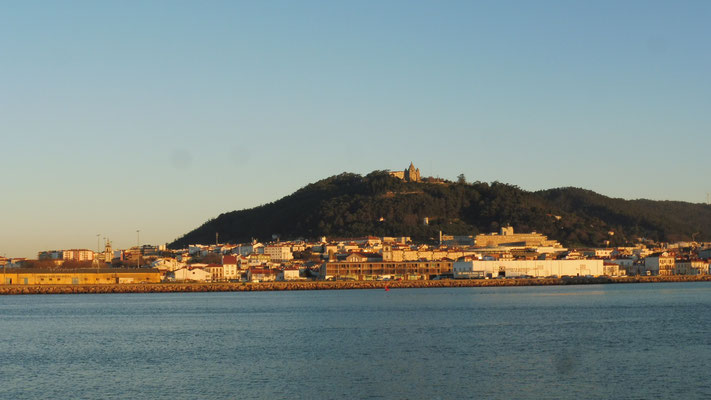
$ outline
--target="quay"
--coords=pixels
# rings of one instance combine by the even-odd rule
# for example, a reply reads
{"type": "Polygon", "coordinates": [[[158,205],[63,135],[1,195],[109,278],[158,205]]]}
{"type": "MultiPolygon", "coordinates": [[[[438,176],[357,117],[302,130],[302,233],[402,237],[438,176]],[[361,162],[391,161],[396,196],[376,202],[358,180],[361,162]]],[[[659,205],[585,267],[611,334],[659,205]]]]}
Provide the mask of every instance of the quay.
{"type": "Polygon", "coordinates": [[[366,289],[381,289],[420,288],[484,287],[520,286],[569,285],[681,282],[690,282],[711,281],[711,275],[699,275],[695,276],[640,276],[618,277],[586,277],[527,279],[474,279],[456,280],[452,279],[438,280],[378,281],[316,281],[213,283],[120,283],[98,284],[54,284],[32,285],[0,285],[0,295],[45,294],[97,294],[120,293],[162,293],[185,292],[231,292],[305,290],[343,290],[366,289]]]}

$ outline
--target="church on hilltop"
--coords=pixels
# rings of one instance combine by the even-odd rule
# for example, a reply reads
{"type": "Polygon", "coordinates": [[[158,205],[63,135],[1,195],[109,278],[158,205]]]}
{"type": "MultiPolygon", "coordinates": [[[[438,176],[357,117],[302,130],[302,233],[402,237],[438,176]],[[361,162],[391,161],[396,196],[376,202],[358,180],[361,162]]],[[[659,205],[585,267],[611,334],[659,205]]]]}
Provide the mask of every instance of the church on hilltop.
{"type": "Polygon", "coordinates": [[[389,172],[391,176],[401,179],[408,182],[420,182],[421,178],[419,168],[415,168],[411,161],[409,168],[402,171],[391,171],[389,172]]]}

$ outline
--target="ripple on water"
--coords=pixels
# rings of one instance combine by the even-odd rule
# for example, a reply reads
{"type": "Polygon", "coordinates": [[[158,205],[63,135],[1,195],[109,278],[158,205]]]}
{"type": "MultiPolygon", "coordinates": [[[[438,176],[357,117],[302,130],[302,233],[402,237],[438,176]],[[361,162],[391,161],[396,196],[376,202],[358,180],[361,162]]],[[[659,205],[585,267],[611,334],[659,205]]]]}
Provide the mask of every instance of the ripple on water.
{"type": "Polygon", "coordinates": [[[0,398],[17,399],[50,398],[146,398],[173,399],[214,398],[397,398],[420,399],[445,398],[618,398],[710,398],[707,364],[711,356],[711,289],[711,283],[665,285],[611,285],[603,289],[572,287],[402,289],[383,295],[382,291],[329,291],[274,293],[195,293],[9,297],[0,302],[0,321],[5,339],[0,344],[0,398]]]}

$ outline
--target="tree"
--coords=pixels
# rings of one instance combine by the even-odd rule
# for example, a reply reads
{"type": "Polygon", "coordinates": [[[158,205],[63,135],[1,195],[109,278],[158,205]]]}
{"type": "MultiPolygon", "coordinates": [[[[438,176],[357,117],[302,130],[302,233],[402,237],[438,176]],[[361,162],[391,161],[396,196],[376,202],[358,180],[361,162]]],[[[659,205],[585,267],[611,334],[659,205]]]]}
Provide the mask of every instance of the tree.
{"type": "Polygon", "coordinates": [[[222,262],[222,256],[221,254],[213,253],[209,253],[204,256],[200,257],[195,257],[189,262],[191,263],[195,263],[216,264],[221,264],[222,262]]]}
{"type": "MultiPolygon", "coordinates": [[[[618,240],[622,243],[640,237],[661,240],[682,240],[711,238],[711,206],[681,202],[613,199],[584,189],[564,188],[533,192],[499,182],[467,182],[463,173],[459,175],[458,182],[438,181],[430,183],[405,182],[382,171],[376,171],[364,177],[354,174],[342,174],[313,183],[279,200],[250,209],[230,212],[211,220],[172,243],[170,248],[184,248],[193,243],[213,243],[215,230],[220,232],[220,237],[237,243],[250,241],[254,238],[269,241],[273,232],[280,232],[284,238],[331,236],[347,237],[373,235],[380,236],[410,236],[416,240],[426,240],[437,235],[440,229],[450,234],[467,235],[478,232],[497,232],[500,224],[511,223],[520,232],[535,231],[568,245],[600,246],[610,231],[616,232],[611,242],[618,240]],[[430,226],[420,223],[425,216],[430,220],[430,226]]],[[[195,261],[219,263],[219,258],[201,261],[198,256],[195,261]]],[[[308,258],[306,253],[297,256],[308,258]]]]}
{"type": "Polygon", "coordinates": [[[22,264],[23,268],[46,269],[58,269],[57,263],[51,260],[27,260],[22,264]]]}
{"type": "Polygon", "coordinates": [[[93,268],[93,264],[92,261],[84,261],[70,260],[66,260],[61,264],[61,269],[86,269],[93,268]]]}

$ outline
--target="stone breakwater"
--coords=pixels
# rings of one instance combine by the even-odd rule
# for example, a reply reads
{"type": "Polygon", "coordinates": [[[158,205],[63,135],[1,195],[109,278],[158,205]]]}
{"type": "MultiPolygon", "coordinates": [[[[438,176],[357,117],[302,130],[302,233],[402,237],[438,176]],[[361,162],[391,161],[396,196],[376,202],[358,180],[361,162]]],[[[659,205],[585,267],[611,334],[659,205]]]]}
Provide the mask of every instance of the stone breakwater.
{"type": "Polygon", "coordinates": [[[392,289],[405,288],[479,287],[564,285],[637,283],[684,282],[711,281],[711,274],[700,276],[644,276],[622,277],[604,277],[590,278],[582,277],[547,279],[500,279],[478,280],[444,280],[422,281],[309,281],[287,282],[237,283],[166,283],[120,284],[66,285],[0,285],[0,295],[41,294],[90,294],[123,293],[200,292],[278,291],[293,290],[338,290],[361,289],[383,289],[387,286],[392,289]]]}

